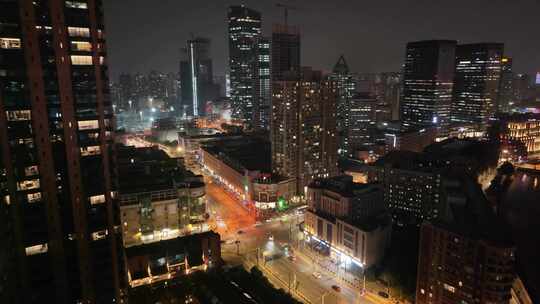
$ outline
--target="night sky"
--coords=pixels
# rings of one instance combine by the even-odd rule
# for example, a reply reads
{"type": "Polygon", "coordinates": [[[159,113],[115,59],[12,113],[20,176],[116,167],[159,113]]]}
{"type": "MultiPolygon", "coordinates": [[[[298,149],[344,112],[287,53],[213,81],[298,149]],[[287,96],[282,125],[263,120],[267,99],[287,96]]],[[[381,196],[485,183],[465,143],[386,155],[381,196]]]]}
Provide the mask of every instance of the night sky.
{"type": "MultiPolygon", "coordinates": [[[[404,57],[405,44],[409,41],[432,39],[454,39],[461,43],[480,42],[504,42],[506,55],[513,57],[514,71],[529,73],[540,71],[540,0],[393,0],[249,0],[242,3],[261,12],[263,16],[263,34],[269,36],[272,23],[283,21],[283,12],[274,5],[279,2],[297,6],[298,10],[290,12],[289,24],[300,26],[302,37],[302,64],[327,71],[331,69],[340,54],[344,54],[353,72],[365,72],[399,71],[404,57]]],[[[147,72],[153,69],[165,72],[177,72],[180,51],[191,34],[211,38],[215,75],[224,75],[227,68],[228,53],[227,38],[227,7],[232,4],[242,4],[220,0],[105,0],[105,9],[110,67],[114,80],[120,72],[147,72]]]]}

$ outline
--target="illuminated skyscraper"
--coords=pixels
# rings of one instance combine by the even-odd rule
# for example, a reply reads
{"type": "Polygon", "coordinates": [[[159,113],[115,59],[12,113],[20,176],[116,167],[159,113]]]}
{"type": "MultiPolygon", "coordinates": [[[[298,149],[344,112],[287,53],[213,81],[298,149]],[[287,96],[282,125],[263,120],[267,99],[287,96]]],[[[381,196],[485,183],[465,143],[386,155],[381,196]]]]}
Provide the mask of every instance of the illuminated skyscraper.
{"type": "Polygon", "coordinates": [[[411,42],[407,44],[405,63],[403,70],[403,88],[401,104],[401,118],[405,129],[415,128],[436,125],[440,136],[447,136],[452,98],[456,41],[438,40],[427,41],[411,42]]]}
{"type": "Polygon", "coordinates": [[[501,112],[506,113],[510,112],[514,103],[513,96],[513,79],[514,77],[512,69],[512,58],[505,57],[501,59],[502,66],[501,69],[501,76],[499,86],[497,105],[497,112],[501,112]]]}
{"type": "Polygon", "coordinates": [[[213,82],[213,74],[212,61],[210,57],[210,40],[205,38],[198,37],[187,41],[187,45],[184,51],[185,58],[180,64],[180,76],[182,100],[182,105],[188,116],[196,117],[205,115],[205,107],[207,101],[211,101],[217,97],[219,89],[213,82]]]}
{"type": "Polygon", "coordinates": [[[270,124],[271,90],[271,83],[270,40],[266,38],[259,38],[256,42],[254,49],[255,56],[254,73],[255,77],[254,88],[254,105],[252,122],[253,126],[264,129],[268,129],[270,124]]]}
{"type": "Polygon", "coordinates": [[[500,43],[481,43],[473,44],[459,45],[456,50],[456,62],[452,111],[452,122],[458,124],[472,124],[476,125],[478,129],[484,130],[487,126],[488,120],[496,113],[497,100],[502,67],[502,61],[504,45],[500,43]]]}
{"type": "Polygon", "coordinates": [[[377,101],[376,97],[367,93],[357,93],[349,102],[349,116],[350,122],[347,131],[347,135],[350,149],[349,152],[351,154],[360,149],[366,145],[374,142],[373,137],[374,129],[376,129],[376,117],[377,101]]]}
{"type": "Polygon", "coordinates": [[[356,83],[354,78],[350,73],[348,66],[343,55],[339,57],[339,58],[333,69],[332,73],[329,77],[329,79],[335,82],[337,93],[337,116],[336,120],[339,139],[338,150],[340,155],[348,155],[353,151],[350,151],[349,134],[348,130],[350,121],[349,119],[350,111],[350,103],[356,89],[356,83]]]}
{"type": "Polygon", "coordinates": [[[16,290],[16,303],[105,303],[120,302],[121,270],[123,265],[119,251],[119,223],[115,205],[115,189],[113,181],[112,159],[114,123],[109,93],[102,0],[74,1],[44,0],[9,0],[0,2],[0,142],[4,179],[1,202],[9,209],[8,220],[13,232],[13,243],[0,245],[14,247],[16,276],[11,282],[16,290]]]}
{"type": "Polygon", "coordinates": [[[337,142],[336,119],[336,91],[335,84],[331,81],[322,80],[321,73],[306,70],[301,80],[277,81],[273,83],[272,115],[271,126],[272,160],[272,171],[281,176],[295,178],[297,182],[297,190],[302,193],[304,189],[314,178],[335,176],[337,172],[337,142]]]}
{"type": "Polygon", "coordinates": [[[296,27],[285,25],[277,24],[273,26],[272,33],[272,80],[285,80],[293,78],[299,79],[300,74],[300,67],[301,63],[300,56],[300,36],[298,28],[296,27]]]}
{"type": "Polygon", "coordinates": [[[256,11],[242,5],[229,7],[228,16],[229,44],[229,62],[231,94],[231,99],[233,110],[233,116],[252,123],[253,117],[254,106],[258,99],[255,95],[255,85],[259,86],[256,66],[259,65],[257,50],[261,46],[263,51],[268,47],[258,43],[261,35],[261,14],[256,11]]]}

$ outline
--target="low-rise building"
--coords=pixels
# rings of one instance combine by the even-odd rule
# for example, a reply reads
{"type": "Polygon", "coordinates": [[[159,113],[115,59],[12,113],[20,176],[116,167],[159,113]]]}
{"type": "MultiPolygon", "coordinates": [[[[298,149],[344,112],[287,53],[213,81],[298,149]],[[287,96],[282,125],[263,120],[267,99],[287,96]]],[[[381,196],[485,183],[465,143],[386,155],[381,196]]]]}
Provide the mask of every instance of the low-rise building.
{"type": "Polygon", "coordinates": [[[354,269],[354,265],[363,268],[368,268],[381,261],[390,242],[391,226],[390,218],[386,214],[383,198],[383,193],[378,185],[370,184],[358,184],[353,182],[351,176],[339,176],[332,178],[315,180],[307,189],[306,199],[308,203],[308,208],[305,214],[305,231],[310,238],[330,248],[329,253],[333,258],[341,263],[350,264],[349,269],[354,269]]]}
{"type": "Polygon", "coordinates": [[[401,131],[387,130],[384,135],[385,135],[386,150],[389,151],[398,150],[402,150],[416,152],[421,152],[426,147],[435,142],[437,135],[437,128],[433,127],[428,127],[424,128],[401,131]]]}
{"type": "Polygon", "coordinates": [[[186,168],[194,172],[199,172],[200,168],[201,150],[201,146],[207,143],[218,140],[229,139],[237,139],[243,136],[236,134],[226,134],[222,133],[212,134],[199,134],[195,135],[184,132],[180,132],[178,135],[178,148],[184,156],[186,168]]]}
{"type": "Polygon", "coordinates": [[[157,281],[166,280],[178,275],[186,274],[189,269],[195,265],[206,267],[214,265],[220,261],[219,238],[208,233],[210,228],[207,222],[209,216],[206,210],[205,186],[202,176],[198,176],[184,169],[179,159],[170,158],[166,153],[156,147],[139,148],[118,146],[118,199],[124,251],[126,256],[128,281],[131,287],[147,284],[157,281]],[[191,259],[200,262],[187,261],[191,259]],[[203,261],[199,261],[202,255],[203,261]]]}
{"type": "Polygon", "coordinates": [[[296,201],[295,196],[297,190],[295,180],[291,178],[284,178],[271,173],[271,163],[270,144],[262,139],[251,137],[244,137],[237,139],[229,139],[210,143],[202,147],[200,161],[204,170],[208,171],[211,176],[232,194],[245,206],[249,208],[254,207],[260,216],[277,208],[282,208],[296,201]]]}
{"type": "Polygon", "coordinates": [[[502,131],[501,138],[508,140],[517,140],[522,142],[526,147],[529,154],[540,153],[540,114],[527,113],[529,114],[517,114],[501,117],[500,120],[502,127],[502,131]]]}
{"type": "Polygon", "coordinates": [[[170,279],[177,276],[189,275],[192,271],[205,270],[222,264],[220,235],[212,231],[190,235],[178,238],[163,240],[159,242],[130,247],[125,249],[126,263],[129,286],[133,288],[140,286],[170,279]]]}

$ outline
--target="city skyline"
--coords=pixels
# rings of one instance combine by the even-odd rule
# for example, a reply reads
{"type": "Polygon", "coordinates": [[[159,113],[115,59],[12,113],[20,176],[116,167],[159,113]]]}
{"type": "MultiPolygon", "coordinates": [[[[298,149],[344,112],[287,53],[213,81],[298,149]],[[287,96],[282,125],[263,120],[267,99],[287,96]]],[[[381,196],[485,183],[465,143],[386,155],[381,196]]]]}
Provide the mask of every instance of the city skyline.
{"type": "MultiPolygon", "coordinates": [[[[475,1],[464,6],[454,2],[448,4],[422,3],[409,4],[392,1],[364,4],[342,1],[327,3],[318,0],[309,2],[296,0],[285,3],[299,8],[289,12],[289,24],[299,26],[302,37],[302,66],[311,66],[329,72],[340,55],[345,54],[352,72],[372,72],[399,71],[403,63],[404,45],[409,41],[436,39],[455,39],[461,44],[476,42],[500,42],[505,44],[505,55],[514,58],[514,72],[532,74],[540,69],[540,56],[534,51],[540,47],[540,42],[529,38],[528,34],[535,26],[534,12],[540,10],[540,4],[529,1],[518,6],[513,3],[489,3],[485,1],[475,1]],[[483,18],[481,24],[477,19],[479,10],[492,18],[483,18]],[[343,20],[334,23],[328,20],[343,20]]],[[[211,56],[214,61],[216,75],[224,75],[228,68],[227,9],[229,5],[242,4],[225,2],[215,3],[188,1],[161,1],[157,4],[139,0],[128,3],[124,0],[105,2],[108,38],[111,42],[108,47],[111,67],[111,79],[115,79],[121,72],[147,72],[153,69],[165,72],[177,71],[180,49],[191,34],[205,36],[212,40],[211,56]],[[144,19],[145,26],[133,31],[132,26],[144,19]]],[[[270,35],[272,24],[283,23],[283,10],[275,6],[274,2],[243,1],[244,5],[262,12],[263,35],[270,35]]]]}
{"type": "Polygon", "coordinates": [[[521,4],[485,0],[433,3],[425,0],[362,2],[358,1],[288,0],[231,2],[179,0],[0,0],[0,259],[0,304],[26,304],[46,302],[87,304],[266,303],[299,304],[353,303],[358,304],[532,304],[540,301],[540,247],[540,203],[540,52],[540,44],[533,35],[540,2],[521,4]]]}

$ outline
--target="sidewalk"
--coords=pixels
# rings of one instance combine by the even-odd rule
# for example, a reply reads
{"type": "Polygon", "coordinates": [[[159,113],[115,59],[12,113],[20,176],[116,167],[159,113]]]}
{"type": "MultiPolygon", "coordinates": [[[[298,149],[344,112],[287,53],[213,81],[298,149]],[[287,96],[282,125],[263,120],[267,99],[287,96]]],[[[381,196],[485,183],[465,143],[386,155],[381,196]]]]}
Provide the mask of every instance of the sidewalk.
{"type": "MultiPolygon", "coordinates": [[[[249,272],[253,266],[257,266],[258,268],[264,275],[272,284],[276,288],[281,288],[287,292],[289,289],[288,283],[283,280],[276,274],[267,267],[260,263],[258,265],[248,257],[244,257],[244,268],[249,272]]],[[[307,298],[304,294],[297,290],[291,289],[290,294],[295,298],[300,301],[304,303],[311,304],[315,304],[307,298]]]]}
{"type": "MultiPolygon", "coordinates": [[[[301,257],[307,261],[312,263],[318,266],[318,270],[335,279],[345,285],[354,290],[362,290],[362,283],[360,279],[356,278],[352,280],[350,279],[348,280],[339,275],[334,271],[331,270],[326,267],[320,262],[321,258],[314,256],[315,254],[310,252],[305,248],[295,248],[295,254],[301,257]]],[[[376,283],[366,281],[366,291],[363,296],[366,299],[379,304],[388,304],[403,303],[407,303],[394,298],[390,298],[386,299],[379,296],[376,289],[377,288],[373,288],[373,284],[376,287],[376,283]]]]}

